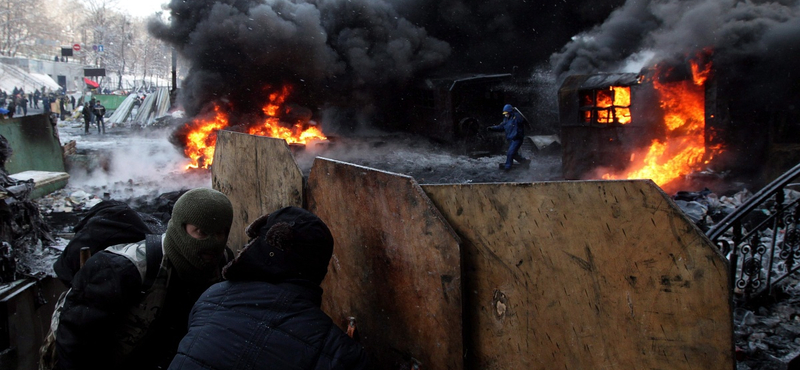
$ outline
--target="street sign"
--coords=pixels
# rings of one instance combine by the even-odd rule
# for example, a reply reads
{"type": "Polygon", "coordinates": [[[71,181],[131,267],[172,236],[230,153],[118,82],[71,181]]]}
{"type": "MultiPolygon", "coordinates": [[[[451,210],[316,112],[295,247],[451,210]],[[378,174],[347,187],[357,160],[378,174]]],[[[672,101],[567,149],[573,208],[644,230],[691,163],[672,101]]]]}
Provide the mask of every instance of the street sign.
{"type": "Polygon", "coordinates": [[[82,50],[81,49],[81,45],[76,43],[72,46],[73,50],[78,51],[82,50]]]}
{"type": "Polygon", "coordinates": [[[85,68],[84,71],[84,76],[89,77],[97,77],[106,76],[106,72],[105,68],[85,68]]]}

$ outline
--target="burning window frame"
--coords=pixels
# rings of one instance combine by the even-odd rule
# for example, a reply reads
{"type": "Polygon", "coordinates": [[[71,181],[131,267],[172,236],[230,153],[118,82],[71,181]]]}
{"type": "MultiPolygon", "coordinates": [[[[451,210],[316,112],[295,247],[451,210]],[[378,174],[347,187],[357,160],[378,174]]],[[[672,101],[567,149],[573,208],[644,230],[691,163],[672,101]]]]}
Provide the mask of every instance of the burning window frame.
{"type": "Polygon", "coordinates": [[[579,90],[578,94],[579,98],[579,108],[580,112],[579,117],[582,123],[594,126],[620,125],[624,125],[631,122],[631,90],[630,86],[611,86],[606,88],[587,89],[579,90]],[[620,94],[621,90],[626,93],[620,94]]]}

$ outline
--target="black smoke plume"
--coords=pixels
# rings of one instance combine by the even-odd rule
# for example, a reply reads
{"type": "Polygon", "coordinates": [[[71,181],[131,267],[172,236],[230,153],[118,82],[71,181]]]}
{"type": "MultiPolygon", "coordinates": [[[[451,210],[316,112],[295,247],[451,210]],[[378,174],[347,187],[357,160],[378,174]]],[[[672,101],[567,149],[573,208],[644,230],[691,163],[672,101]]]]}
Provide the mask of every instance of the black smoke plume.
{"type": "Polygon", "coordinates": [[[170,22],[150,21],[150,32],[171,45],[190,61],[191,69],[182,87],[180,101],[191,118],[214,102],[239,115],[259,114],[265,94],[288,82],[294,86],[292,101],[313,109],[353,106],[362,111],[393,109],[400,92],[422,76],[443,76],[466,73],[530,73],[569,40],[571,36],[605,19],[623,0],[565,0],[552,2],[491,0],[479,2],[460,0],[429,1],[419,0],[173,0],[169,5],[172,13],[170,22]]]}
{"type": "Polygon", "coordinates": [[[526,77],[569,41],[570,37],[603,21],[616,8],[623,4],[625,0],[601,0],[518,1],[496,0],[479,1],[459,0],[427,1],[420,0],[396,0],[397,9],[416,24],[423,25],[430,34],[448,42],[454,50],[445,67],[446,70],[467,73],[510,73],[515,72],[526,77]]]}
{"type": "Polygon", "coordinates": [[[605,22],[589,31],[577,35],[559,52],[551,56],[551,65],[560,81],[568,75],[618,71],[635,72],[639,70],[629,70],[631,65],[648,68],[657,63],[683,65],[703,49],[712,50],[714,69],[722,79],[721,84],[746,89],[747,98],[755,104],[765,105],[797,99],[800,79],[796,61],[800,54],[800,0],[628,0],[623,6],[613,12],[605,22]]]}
{"type": "Polygon", "coordinates": [[[415,75],[442,64],[450,54],[451,48],[447,43],[431,36],[423,28],[414,25],[404,18],[388,3],[382,0],[322,0],[312,1],[289,0],[171,0],[171,21],[167,23],[151,19],[149,31],[172,46],[191,63],[191,68],[183,84],[179,98],[189,117],[196,116],[216,102],[234,116],[259,115],[269,93],[288,83],[295,88],[291,101],[298,104],[317,107],[327,104],[340,105],[369,105],[372,97],[384,95],[405,84],[415,75]]]}

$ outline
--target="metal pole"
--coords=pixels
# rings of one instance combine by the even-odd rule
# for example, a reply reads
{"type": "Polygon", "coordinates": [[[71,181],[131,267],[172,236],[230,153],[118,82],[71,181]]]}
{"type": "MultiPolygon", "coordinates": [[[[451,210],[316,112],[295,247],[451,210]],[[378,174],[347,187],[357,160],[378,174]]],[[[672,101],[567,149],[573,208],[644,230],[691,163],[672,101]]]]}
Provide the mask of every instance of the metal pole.
{"type": "Polygon", "coordinates": [[[172,51],[172,91],[175,91],[177,88],[176,80],[177,81],[176,75],[177,61],[177,54],[175,49],[173,46],[172,51]]]}

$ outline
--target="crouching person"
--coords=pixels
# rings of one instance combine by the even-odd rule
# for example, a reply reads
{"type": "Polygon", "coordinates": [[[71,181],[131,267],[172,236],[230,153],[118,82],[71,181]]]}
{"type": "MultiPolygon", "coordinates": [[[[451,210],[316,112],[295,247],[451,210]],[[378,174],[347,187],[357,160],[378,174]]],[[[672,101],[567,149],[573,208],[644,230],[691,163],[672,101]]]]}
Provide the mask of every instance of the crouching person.
{"type": "Polygon", "coordinates": [[[314,214],[297,207],[286,207],[257,219],[246,230],[250,240],[237,257],[222,271],[226,281],[212,286],[199,299],[191,313],[188,334],[181,342],[176,356],[169,369],[367,369],[366,354],[362,347],[340,330],[320,308],[322,295],[320,284],[326,275],[334,241],[328,227],[314,214]]]}
{"type": "Polygon", "coordinates": [[[162,369],[167,367],[174,356],[181,338],[186,334],[188,317],[193,305],[204,290],[221,279],[221,269],[233,255],[225,246],[233,217],[232,205],[224,194],[210,189],[193,189],[182,195],[176,202],[165,234],[154,243],[150,239],[137,243],[112,246],[91,256],[73,278],[71,290],[67,294],[58,316],[55,344],[56,369],[162,369]]]}

